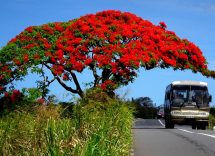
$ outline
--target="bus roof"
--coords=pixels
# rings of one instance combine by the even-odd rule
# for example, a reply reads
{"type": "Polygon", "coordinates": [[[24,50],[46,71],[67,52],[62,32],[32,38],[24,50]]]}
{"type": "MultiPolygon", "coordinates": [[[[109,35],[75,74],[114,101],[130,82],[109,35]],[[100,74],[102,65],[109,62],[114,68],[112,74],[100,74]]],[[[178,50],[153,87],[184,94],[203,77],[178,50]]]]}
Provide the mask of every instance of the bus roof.
{"type": "Polygon", "coordinates": [[[187,80],[185,81],[174,81],[170,84],[174,85],[172,86],[177,85],[188,85],[201,86],[207,86],[207,83],[206,82],[198,81],[193,81],[187,80]]]}

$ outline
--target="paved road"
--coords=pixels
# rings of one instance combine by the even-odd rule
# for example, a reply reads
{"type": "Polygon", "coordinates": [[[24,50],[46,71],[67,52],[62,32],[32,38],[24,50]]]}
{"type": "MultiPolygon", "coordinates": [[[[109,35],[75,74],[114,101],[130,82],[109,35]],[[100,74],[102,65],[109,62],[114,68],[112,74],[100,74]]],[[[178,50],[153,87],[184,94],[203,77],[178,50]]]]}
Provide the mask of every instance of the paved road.
{"type": "Polygon", "coordinates": [[[137,119],[134,126],[133,130],[134,138],[134,155],[137,156],[215,156],[215,131],[203,130],[192,130],[190,126],[184,126],[176,125],[175,129],[165,129],[163,124],[164,122],[163,120],[151,119],[137,119]]]}

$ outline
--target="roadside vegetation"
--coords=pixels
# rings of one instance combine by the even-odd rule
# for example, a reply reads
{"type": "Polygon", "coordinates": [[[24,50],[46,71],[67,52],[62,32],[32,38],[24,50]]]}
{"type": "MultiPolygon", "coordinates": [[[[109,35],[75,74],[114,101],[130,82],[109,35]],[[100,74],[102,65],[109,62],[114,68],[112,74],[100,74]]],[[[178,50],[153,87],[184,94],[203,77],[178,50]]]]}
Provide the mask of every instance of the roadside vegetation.
{"type": "Polygon", "coordinates": [[[122,100],[109,98],[104,92],[91,91],[86,94],[85,98],[80,100],[76,100],[75,104],[69,104],[68,106],[62,105],[55,105],[53,104],[45,105],[33,103],[26,104],[21,107],[17,107],[13,111],[1,112],[0,125],[0,151],[1,155],[49,155],[58,156],[62,155],[89,156],[93,156],[97,155],[102,156],[108,156],[129,155],[132,139],[131,128],[133,121],[133,108],[130,103],[122,100]]]}
{"type": "Polygon", "coordinates": [[[215,125],[215,107],[212,107],[210,110],[209,123],[209,128],[212,129],[213,129],[213,128],[215,125]]]}

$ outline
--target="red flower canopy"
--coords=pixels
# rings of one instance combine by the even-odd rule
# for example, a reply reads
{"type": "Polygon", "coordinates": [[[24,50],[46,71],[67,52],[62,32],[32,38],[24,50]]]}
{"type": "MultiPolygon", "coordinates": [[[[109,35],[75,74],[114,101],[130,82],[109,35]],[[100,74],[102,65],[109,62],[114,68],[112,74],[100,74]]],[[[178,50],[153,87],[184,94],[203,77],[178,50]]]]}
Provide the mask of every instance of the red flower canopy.
{"type": "Polygon", "coordinates": [[[93,74],[95,79],[93,83],[93,87],[100,86],[104,89],[114,90],[118,86],[127,84],[135,78],[137,70],[142,67],[148,70],[157,67],[166,68],[171,67],[182,70],[186,69],[190,69],[194,72],[200,72],[206,76],[215,77],[214,71],[208,71],[206,60],[201,51],[194,43],[190,42],[186,39],[180,39],[174,32],[166,30],[166,25],[163,21],[158,25],[154,25],[150,22],[130,13],[112,10],[108,10],[93,14],[89,14],[68,22],[60,22],[50,23],[40,26],[32,26],[27,28],[8,43],[0,52],[0,71],[1,75],[0,82],[2,88],[12,81],[18,79],[27,74],[27,69],[40,65],[44,66],[49,69],[61,85],[68,90],[74,93],[78,93],[81,89],[74,72],[81,72],[85,69],[89,69],[93,74]],[[63,81],[74,81],[77,89],[73,89],[63,83],[63,81]]]}

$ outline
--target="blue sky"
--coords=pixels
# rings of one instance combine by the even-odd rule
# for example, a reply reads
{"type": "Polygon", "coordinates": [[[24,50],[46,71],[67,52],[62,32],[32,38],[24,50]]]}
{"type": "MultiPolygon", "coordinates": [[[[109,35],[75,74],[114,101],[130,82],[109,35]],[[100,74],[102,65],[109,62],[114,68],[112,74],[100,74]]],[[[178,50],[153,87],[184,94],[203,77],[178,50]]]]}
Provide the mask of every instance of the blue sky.
{"type": "MultiPolygon", "coordinates": [[[[207,60],[209,68],[215,70],[215,19],[214,21],[215,13],[215,1],[211,0],[182,0],[132,0],[83,0],[79,1],[69,0],[1,0],[0,19],[1,19],[0,30],[0,47],[5,46],[9,40],[21,32],[27,27],[33,25],[41,25],[49,22],[66,21],[82,16],[89,13],[95,13],[104,10],[119,10],[133,13],[157,25],[160,21],[164,21],[167,25],[167,29],[176,32],[177,35],[182,38],[186,38],[199,46],[207,60]]],[[[118,93],[123,96],[125,93],[127,98],[135,97],[148,96],[158,105],[162,104],[164,100],[165,87],[174,80],[193,80],[204,81],[208,83],[210,93],[214,98],[214,102],[210,103],[215,105],[215,80],[203,77],[201,74],[195,74],[189,71],[174,71],[170,69],[163,70],[159,69],[154,69],[147,71],[141,68],[138,78],[131,84],[118,90],[118,93]]],[[[62,100],[66,96],[66,92],[56,83],[51,85],[50,89],[62,100]]],[[[16,87],[31,87],[35,85],[31,83],[35,76],[28,76],[25,82],[18,83],[16,87]]],[[[88,79],[89,73],[85,73],[78,76],[82,80],[88,79]]]]}

